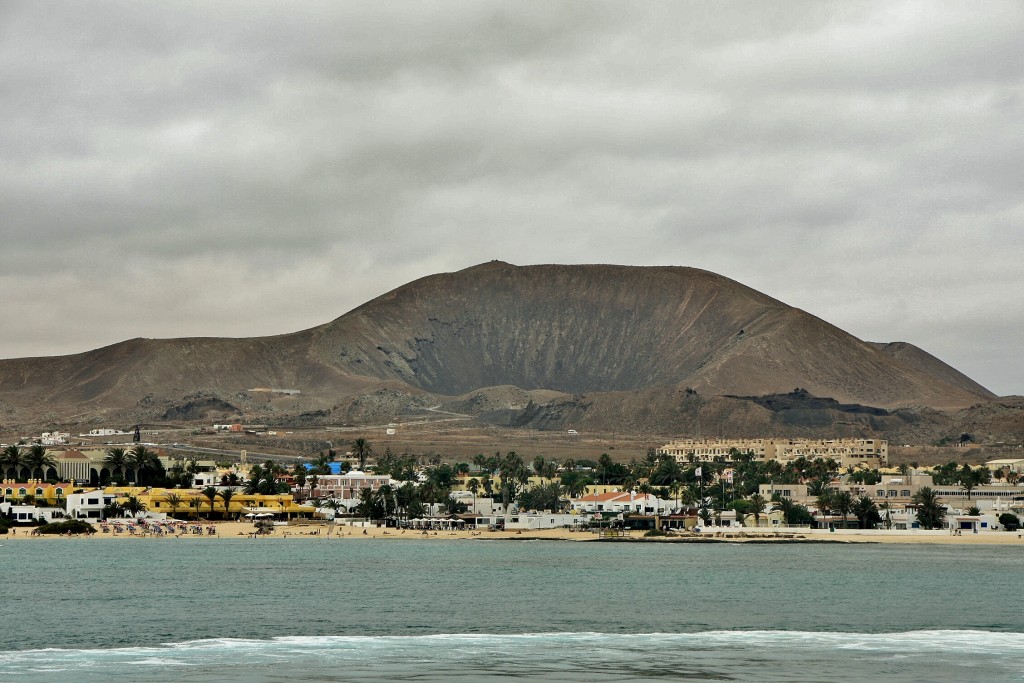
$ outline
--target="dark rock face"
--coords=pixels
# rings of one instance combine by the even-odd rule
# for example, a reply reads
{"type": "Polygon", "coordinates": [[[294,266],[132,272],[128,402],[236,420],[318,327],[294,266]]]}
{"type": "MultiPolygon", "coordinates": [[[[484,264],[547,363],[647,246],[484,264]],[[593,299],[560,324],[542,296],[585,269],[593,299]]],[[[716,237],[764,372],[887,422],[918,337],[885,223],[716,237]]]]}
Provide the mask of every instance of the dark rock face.
{"type": "Polygon", "coordinates": [[[213,397],[197,398],[175,406],[165,411],[161,416],[162,420],[177,421],[190,421],[205,420],[211,418],[221,418],[233,415],[239,412],[237,407],[226,401],[213,397]]]}
{"type": "Polygon", "coordinates": [[[935,359],[905,363],[896,355],[863,342],[814,317],[719,275],[689,268],[600,266],[515,266],[493,263],[463,271],[427,278],[398,289],[317,330],[313,354],[321,363],[351,372],[400,381],[432,394],[459,395],[487,386],[511,385],[524,389],[551,389],[570,393],[634,391],[657,386],[687,384],[704,393],[758,395],[787,392],[794,386],[847,403],[888,406],[919,404],[941,407],[966,406],[994,395],[935,359]]]}
{"type": "Polygon", "coordinates": [[[276,417],[302,413],[318,420],[373,421],[407,410],[447,404],[515,424],[556,427],[568,420],[587,419],[597,428],[662,425],[667,431],[706,419],[722,422],[739,414],[754,427],[762,421],[800,428],[846,420],[868,429],[888,425],[889,411],[911,405],[951,411],[993,399],[991,392],[910,344],[868,344],[806,313],[719,275],[685,267],[565,266],[517,266],[494,262],[461,271],[431,276],[400,287],[325,325],[292,334],[250,339],[133,340],[73,356],[0,361],[0,402],[14,415],[122,415],[134,422],[150,416],[187,420],[239,408],[247,412],[258,408],[234,398],[254,385],[300,388],[302,402],[266,404],[276,417]],[[817,399],[779,408],[777,402],[796,386],[817,399]],[[543,390],[562,393],[559,399],[533,399],[543,390]],[[188,404],[196,395],[210,397],[205,404],[188,404]],[[465,396],[499,386],[484,397],[465,396]]]}

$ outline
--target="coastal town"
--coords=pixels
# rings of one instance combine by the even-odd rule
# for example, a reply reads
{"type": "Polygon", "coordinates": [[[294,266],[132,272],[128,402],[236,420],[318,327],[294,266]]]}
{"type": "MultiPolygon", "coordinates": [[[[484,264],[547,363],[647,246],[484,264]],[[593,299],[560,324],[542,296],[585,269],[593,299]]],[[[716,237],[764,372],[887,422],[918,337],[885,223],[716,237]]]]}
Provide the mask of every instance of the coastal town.
{"type": "Polygon", "coordinates": [[[95,430],[88,436],[108,439],[106,446],[62,445],[69,435],[53,431],[0,449],[0,533],[31,538],[47,534],[154,535],[375,535],[515,535],[543,533],[577,539],[816,539],[857,534],[860,540],[897,535],[909,538],[1017,538],[1024,509],[1024,457],[995,459],[974,466],[952,462],[889,464],[889,444],[883,439],[679,439],[648,449],[644,457],[618,463],[606,453],[595,459],[550,459],[510,451],[476,455],[466,463],[376,450],[366,438],[355,438],[343,453],[330,449],[287,465],[274,458],[250,462],[244,450],[233,463],[205,458],[180,443],[168,448],[132,440],[130,432],[95,430]]]}

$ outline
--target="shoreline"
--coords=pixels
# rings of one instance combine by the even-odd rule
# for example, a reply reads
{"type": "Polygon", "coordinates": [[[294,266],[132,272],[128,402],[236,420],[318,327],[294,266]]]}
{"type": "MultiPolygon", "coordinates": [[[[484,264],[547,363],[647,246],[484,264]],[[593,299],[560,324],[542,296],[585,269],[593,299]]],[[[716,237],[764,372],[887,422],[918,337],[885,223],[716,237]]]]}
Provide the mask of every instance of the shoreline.
{"type": "Polygon", "coordinates": [[[279,540],[301,539],[326,541],[384,539],[515,541],[553,540],[573,542],[628,543],[724,543],[770,544],[856,544],[861,543],[907,545],[930,544],[953,545],[1016,545],[1024,549],[1024,532],[991,531],[960,536],[951,535],[946,531],[922,531],[900,532],[865,530],[847,530],[841,531],[744,529],[714,530],[675,536],[644,537],[641,531],[628,532],[625,536],[603,537],[591,532],[564,529],[489,531],[485,530],[437,531],[403,530],[383,527],[318,524],[274,527],[273,534],[254,536],[255,528],[251,522],[201,522],[202,529],[215,528],[215,534],[170,534],[159,536],[148,534],[104,533],[94,524],[96,533],[89,536],[31,535],[32,527],[12,527],[8,534],[0,536],[0,545],[6,540],[20,542],[47,539],[79,539],[110,538],[125,539],[146,538],[172,542],[179,538],[218,540],[226,539],[279,540]]]}

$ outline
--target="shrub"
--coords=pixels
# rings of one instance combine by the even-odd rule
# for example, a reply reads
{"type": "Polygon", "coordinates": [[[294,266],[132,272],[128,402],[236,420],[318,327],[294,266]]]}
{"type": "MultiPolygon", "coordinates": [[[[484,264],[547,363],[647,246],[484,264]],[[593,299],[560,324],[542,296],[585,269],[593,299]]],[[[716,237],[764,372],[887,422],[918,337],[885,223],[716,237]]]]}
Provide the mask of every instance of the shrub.
{"type": "Polygon", "coordinates": [[[1016,530],[1020,528],[1020,520],[1015,514],[1007,512],[1000,515],[998,519],[999,523],[1007,530],[1012,531],[1016,530]]]}
{"type": "Polygon", "coordinates": [[[67,521],[45,524],[38,527],[37,531],[41,534],[77,534],[84,533],[88,534],[95,533],[95,530],[90,523],[80,520],[69,520],[67,521]]]}

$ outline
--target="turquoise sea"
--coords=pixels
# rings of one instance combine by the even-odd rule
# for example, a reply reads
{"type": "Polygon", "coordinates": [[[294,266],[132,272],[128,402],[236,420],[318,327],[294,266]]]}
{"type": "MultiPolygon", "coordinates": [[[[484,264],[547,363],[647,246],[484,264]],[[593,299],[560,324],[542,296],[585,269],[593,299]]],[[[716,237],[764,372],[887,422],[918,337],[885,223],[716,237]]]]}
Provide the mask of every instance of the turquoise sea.
{"type": "Polygon", "coordinates": [[[590,543],[520,541],[369,539],[163,539],[46,539],[0,543],[3,590],[0,637],[0,682],[174,681],[178,682],[433,681],[733,681],[1024,681],[1024,546],[782,545],[590,543]]]}

